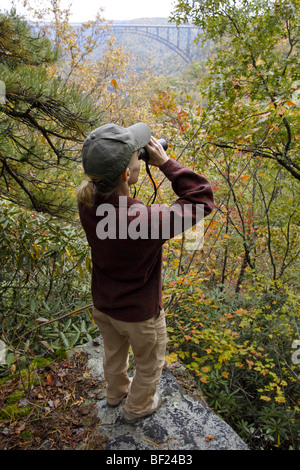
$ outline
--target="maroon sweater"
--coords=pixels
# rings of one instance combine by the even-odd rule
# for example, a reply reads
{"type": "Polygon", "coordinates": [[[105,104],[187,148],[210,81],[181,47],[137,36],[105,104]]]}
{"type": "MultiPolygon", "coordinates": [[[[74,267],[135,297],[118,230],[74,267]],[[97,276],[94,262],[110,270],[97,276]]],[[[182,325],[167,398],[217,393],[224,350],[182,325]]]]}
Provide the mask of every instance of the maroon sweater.
{"type": "MultiPolygon", "coordinates": [[[[91,251],[93,268],[92,273],[92,295],[94,306],[99,310],[119,320],[133,322],[146,320],[158,314],[163,307],[162,302],[162,282],[161,278],[162,264],[162,247],[166,240],[172,238],[182,232],[175,223],[175,214],[179,222],[183,217],[183,210],[190,208],[190,226],[195,225],[201,218],[196,208],[202,205],[203,211],[202,217],[212,212],[214,206],[212,188],[206,178],[184,167],[175,160],[170,158],[160,169],[171,182],[173,190],[179,198],[170,207],[156,204],[145,206],[141,201],[128,197],[114,194],[105,201],[96,196],[94,207],[88,207],[79,202],[79,214],[91,251]],[[137,216],[144,222],[142,236],[136,239],[132,239],[132,233],[137,232],[137,216]],[[165,214],[170,215],[169,234],[162,229],[163,218],[165,214]],[[113,222],[105,226],[110,235],[104,239],[103,228],[107,221],[113,222]],[[133,205],[140,207],[142,211],[130,214],[133,205]],[[112,209],[110,219],[104,209],[109,209],[109,205],[112,209]],[[128,229],[131,236],[124,236],[124,227],[128,229]]],[[[184,229],[189,228],[184,225],[184,229]]]]}

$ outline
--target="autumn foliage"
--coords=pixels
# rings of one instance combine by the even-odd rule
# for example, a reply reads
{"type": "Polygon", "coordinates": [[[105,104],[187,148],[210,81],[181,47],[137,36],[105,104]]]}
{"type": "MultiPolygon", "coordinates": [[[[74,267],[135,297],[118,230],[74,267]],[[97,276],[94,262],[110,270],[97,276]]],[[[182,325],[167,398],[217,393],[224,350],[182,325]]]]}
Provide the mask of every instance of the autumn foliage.
{"type": "MultiPolygon", "coordinates": [[[[73,190],[81,182],[80,147],[91,127],[109,121],[128,126],[139,120],[147,122],[157,137],[165,137],[169,142],[168,154],[185,166],[205,175],[211,182],[215,193],[215,210],[205,221],[204,245],[192,252],[187,249],[184,234],[165,244],[163,262],[163,297],[168,327],[168,353],[166,359],[170,366],[180,360],[190,370],[210,407],[230,424],[253,449],[295,449],[299,448],[299,238],[299,88],[299,1],[220,2],[177,1],[173,17],[178,23],[189,20],[201,26],[206,36],[213,41],[209,60],[204,64],[194,63],[178,77],[153,77],[147,69],[141,76],[131,69],[131,57],[110,38],[99,62],[92,58],[102,30],[108,27],[101,16],[77,29],[69,25],[69,12],[54,8],[57,2],[51,2],[53,23],[45,29],[46,36],[40,37],[29,25],[14,14],[0,16],[0,38],[14,38],[10,43],[0,39],[0,69],[6,83],[6,103],[0,105],[1,173],[0,183],[1,337],[7,347],[6,363],[0,366],[3,377],[19,372],[37,357],[49,357],[56,361],[68,350],[97,336],[90,309],[91,258],[77,216],[73,190]],[[55,47],[45,38],[55,37],[55,47]],[[13,48],[19,40],[19,50],[13,48]]],[[[168,204],[174,201],[174,193],[158,169],[151,169],[158,190],[156,202],[168,204]]],[[[136,188],[138,197],[148,203],[153,193],[152,184],[143,168],[136,188]]],[[[49,374],[44,385],[51,387],[53,378],[49,374]]]]}

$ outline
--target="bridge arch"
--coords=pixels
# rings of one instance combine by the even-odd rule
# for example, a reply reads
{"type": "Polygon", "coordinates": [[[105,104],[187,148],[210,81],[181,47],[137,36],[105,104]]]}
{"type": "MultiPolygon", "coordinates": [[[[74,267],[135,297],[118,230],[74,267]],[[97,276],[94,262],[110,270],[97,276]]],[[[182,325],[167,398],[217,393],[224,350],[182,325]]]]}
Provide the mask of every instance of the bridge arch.
{"type": "Polygon", "coordinates": [[[163,44],[176,53],[187,63],[192,62],[191,51],[191,45],[194,38],[200,33],[200,29],[194,26],[179,26],[179,27],[168,25],[144,25],[122,24],[112,24],[109,29],[104,33],[107,35],[113,33],[113,34],[130,33],[148,37],[163,44]],[[174,43],[170,38],[170,33],[176,31],[176,40],[174,43]]]}

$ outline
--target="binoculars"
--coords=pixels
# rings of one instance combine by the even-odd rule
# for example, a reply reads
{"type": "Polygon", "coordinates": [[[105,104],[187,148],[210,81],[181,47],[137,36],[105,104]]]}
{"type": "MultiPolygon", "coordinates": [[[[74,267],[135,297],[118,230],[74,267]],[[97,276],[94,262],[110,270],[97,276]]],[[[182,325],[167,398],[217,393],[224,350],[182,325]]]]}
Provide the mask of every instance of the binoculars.
{"type": "MultiPolygon", "coordinates": [[[[150,158],[150,157],[146,148],[142,148],[141,151],[141,152],[138,158],[139,160],[143,160],[146,162],[148,162],[150,158]]],[[[161,138],[162,139],[158,139],[158,141],[162,146],[165,149],[163,150],[167,150],[168,146],[167,142],[165,139],[161,138]]]]}

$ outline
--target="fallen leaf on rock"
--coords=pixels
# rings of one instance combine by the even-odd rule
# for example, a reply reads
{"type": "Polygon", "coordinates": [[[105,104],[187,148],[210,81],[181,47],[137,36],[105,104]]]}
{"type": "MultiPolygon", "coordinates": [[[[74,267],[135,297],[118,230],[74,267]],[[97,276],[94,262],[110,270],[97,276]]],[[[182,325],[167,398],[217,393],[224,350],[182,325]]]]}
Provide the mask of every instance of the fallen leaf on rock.
{"type": "Polygon", "coordinates": [[[21,423],[18,427],[15,428],[15,432],[16,434],[20,434],[25,428],[25,426],[26,428],[25,423],[21,423]]]}
{"type": "Polygon", "coordinates": [[[60,399],[56,399],[54,402],[54,408],[57,408],[60,404],[60,399]]]}
{"type": "Polygon", "coordinates": [[[46,378],[45,385],[48,386],[53,385],[54,381],[54,374],[50,373],[51,374],[48,374],[46,378]]]}

